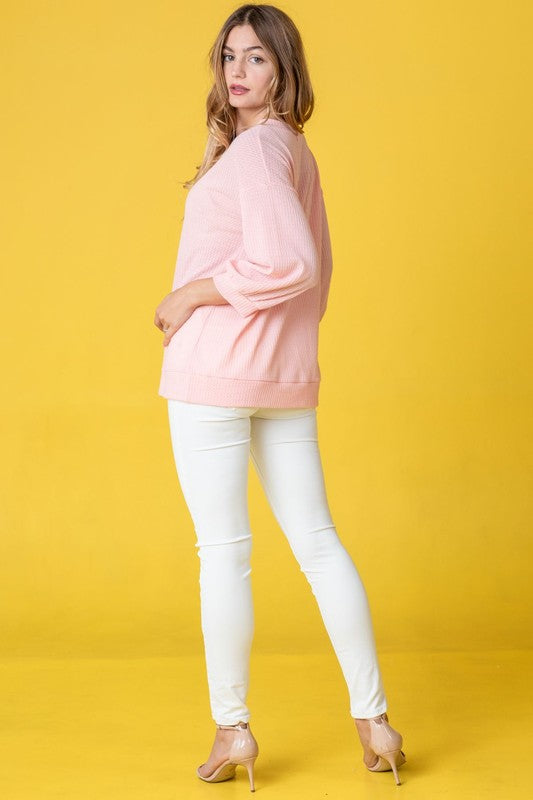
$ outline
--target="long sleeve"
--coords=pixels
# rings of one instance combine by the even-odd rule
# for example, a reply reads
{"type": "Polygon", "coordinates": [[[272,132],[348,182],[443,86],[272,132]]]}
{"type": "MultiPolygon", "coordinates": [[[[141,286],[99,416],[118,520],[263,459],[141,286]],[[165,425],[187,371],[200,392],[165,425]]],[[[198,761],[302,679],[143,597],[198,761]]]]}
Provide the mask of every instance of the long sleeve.
{"type": "Polygon", "coordinates": [[[242,226],[244,257],[228,259],[223,265],[224,269],[213,276],[216,287],[237,312],[244,317],[293,298],[316,285],[320,279],[321,260],[308,219],[293,183],[291,160],[286,145],[272,137],[272,130],[264,131],[257,125],[239,135],[232,144],[242,226]]]}
{"type": "Polygon", "coordinates": [[[320,295],[320,304],[319,321],[323,318],[327,305],[333,268],[331,242],[329,228],[323,193],[321,191],[322,227],[322,240],[321,255],[322,265],[320,295]]]}

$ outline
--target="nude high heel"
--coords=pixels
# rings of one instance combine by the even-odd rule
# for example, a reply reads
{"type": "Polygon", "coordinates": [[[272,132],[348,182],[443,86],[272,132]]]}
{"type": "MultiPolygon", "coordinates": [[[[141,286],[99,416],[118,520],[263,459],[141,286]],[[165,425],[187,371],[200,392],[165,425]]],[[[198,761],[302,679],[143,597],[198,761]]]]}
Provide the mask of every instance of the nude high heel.
{"type": "Polygon", "coordinates": [[[259,752],[258,744],[250,729],[249,723],[240,723],[236,726],[217,724],[217,729],[231,730],[235,732],[230,745],[228,754],[224,761],[218,766],[213,771],[209,776],[202,776],[197,769],[197,776],[207,782],[219,782],[231,779],[235,776],[236,766],[241,765],[246,767],[249,779],[251,792],[255,791],[253,771],[254,765],[259,752]]]}
{"type": "Polygon", "coordinates": [[[358,729],[363,746],[367,751],[369,750],[379,758],[376,764],[370,767],[364,762],[368,770],[375,772],[379,772],[392,770],[397,785],[401,784],[398,773],[398,768],[407,762],[405,754],[401,749],[403,742],[402,735],[390,726],[387,714],[385,713],[377,717],[365,720],[368,725],[366,731],[362,732],[358,729]]]}

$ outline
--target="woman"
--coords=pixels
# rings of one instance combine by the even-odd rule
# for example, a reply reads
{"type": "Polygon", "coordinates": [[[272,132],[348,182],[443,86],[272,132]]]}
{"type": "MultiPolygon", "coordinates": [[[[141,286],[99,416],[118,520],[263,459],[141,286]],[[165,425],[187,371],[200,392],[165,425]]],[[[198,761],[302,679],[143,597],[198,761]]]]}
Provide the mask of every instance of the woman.
{"type": "Polygon", "coordinates": [[[318,444],[316,411],[321,373],[317,361],[318,327],[326,308],[332,265],[330,238],[318,168],[303,134],[303,124],[312,114],[314,100],[300,34],[287,14],[272,5],[243,5],[226,20],[209,54],[215,80],[207,101],[208,143],[203,161],[189,190],[172,292],[156,308],[155,324],[165,335],[160,395],[167,398],[172,445],[180,484],[195,527],[200,565],[201,615],[211,710],[217,729],[209,759],[196,770],[203,781],[223,781],[235,775],[236,764],[246,765],[253,792],[253,768],[259,749],[250,727],[250,711],[246,703],[254,622],[250,577],[251,535],[247,503],[248,462],[251,457],[273,511],[312,590],[347,683],[351,713],[364,748],[364,764],[372,771],[394,770],[405,762],[401,735],[389,725],[366,593],[354,564],[339,539],[328,507],[318,444]]]}

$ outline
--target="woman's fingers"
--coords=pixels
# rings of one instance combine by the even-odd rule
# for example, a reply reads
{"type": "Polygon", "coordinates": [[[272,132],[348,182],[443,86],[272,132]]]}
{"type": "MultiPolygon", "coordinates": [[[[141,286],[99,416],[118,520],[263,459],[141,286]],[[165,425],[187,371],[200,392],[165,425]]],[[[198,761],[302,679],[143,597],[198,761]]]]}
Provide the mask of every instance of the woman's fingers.
{"type": "Polygon", "coordinates": [[[181,326],[176,324],[168,327],[167,329],[166,325],[164,330],[165,334],[163,341],[163,346],[167,346],[169,343],[172,337],[175,333],[181,326]]]}
{"type": "Polygon", "coordinates": [[[156,309],[154,323],[158,329],[165,333],[162,345],[167,346],[174,334],[192,314],[196,306],[190,301],[190,296],[186,291],[186,286],[175,290],[165,297],[156,309]],[[167,317],[172,317],[175,322],[169,322],[167,317]]]}

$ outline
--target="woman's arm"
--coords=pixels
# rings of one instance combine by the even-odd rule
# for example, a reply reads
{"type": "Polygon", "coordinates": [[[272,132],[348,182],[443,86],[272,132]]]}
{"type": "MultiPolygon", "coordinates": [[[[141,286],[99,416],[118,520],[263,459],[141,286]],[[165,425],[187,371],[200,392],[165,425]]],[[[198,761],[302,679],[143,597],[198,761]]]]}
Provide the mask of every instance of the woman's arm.
{"type": "MultiPolygon", "coordinates": [[[[252,128],[241,137],[237,137],[237,146],[234,151],[238,197],[242,220],[244,253],[242,257],[228,259],[221,265],[224,269],[209,278],[194,280],[167,295],[156,310],[155,325],[166,334],[162,345],[167,345],[174,334],[199,305],[231,305],[240,315],[245,317],[290,299],[315,286],[320,279],[321,260],[308,220],[293,184],[292,165],[285,146],[270,137],[269,133],[252,128]]],[[[325,310],[325,296],[321,301],[321,312],[325,310]]],[[[327,242],[323,238],[323,248],[327,251],[327,242]]]]}
{"type": "Polygon", "coordinates": [[[230,164],[233,165],[242,225],[243,252],[222,262],[219,270],[213,277],[215,286],[240,315],[245,317],[289,300],[314,287],[320,280],[320,256],[308,218],[294,184],[294,167],[288,147],[269,129],[259,124],[241,133],[230,148],[230,164]]]}
{"type": "Polygon", "coordinates": [[[325,313],[327,305],[333,268],[332,257],[332,248],[328,221],[323,192],[321,191],[322,225],[322,240],[321,261],[322,265],[321,282],[319,322],[321,321],[325,313]]]}
{"type": "Polygon", "coordinates": [[[227,300],[219,293],[212,278],[194,280],[171,292],[165,297],[156,309],[154,323],[158,329],[165,333],[162,346],[167,346],[172,337],[190,316],[197,307],[203,305],[219,305],[228,304],[227,300]]]}
{"type": "Polygon", "coordinates": [[[210,278],[200,279],[192,281],[187,285],[192,304],[195,308],[201,305],[227,305],[228,301],[221,294],[216,287],[213,278],[209,277],[210,278]]]}

